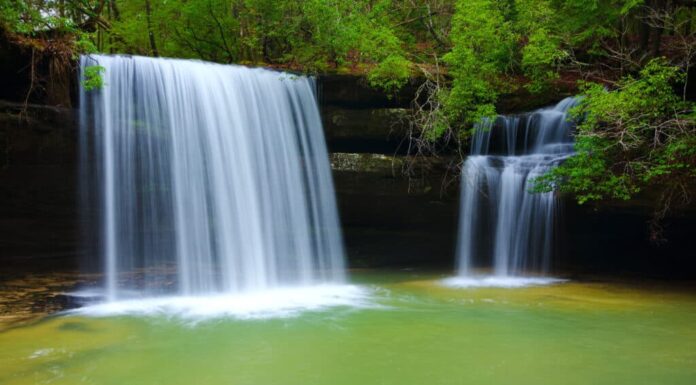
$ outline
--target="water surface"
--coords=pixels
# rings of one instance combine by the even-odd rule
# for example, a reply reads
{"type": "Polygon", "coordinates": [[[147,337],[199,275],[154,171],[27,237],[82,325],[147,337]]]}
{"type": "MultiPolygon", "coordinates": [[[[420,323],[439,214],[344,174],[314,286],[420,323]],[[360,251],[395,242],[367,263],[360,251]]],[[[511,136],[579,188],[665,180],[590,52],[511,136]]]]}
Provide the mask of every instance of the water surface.
{"type": "Polygon", "coordinates": [[[0,383],[5,384],[303,384],[667,384],[694,384],[696,379],[696,293],[690,288],[662,287],[654,284],[594,283],[569,282],[555,285],[519,288],[452,288],[441,285],[442,274],[362,272],[353,275],[353,282],[369,291],[371,306],[342,305],[296,313],[281,317],[246,319],[227,317],[199,321],[168,315],[93,317],[63,315],[46,318],[32,325],[14,328],[0,333],[0,383]]]}

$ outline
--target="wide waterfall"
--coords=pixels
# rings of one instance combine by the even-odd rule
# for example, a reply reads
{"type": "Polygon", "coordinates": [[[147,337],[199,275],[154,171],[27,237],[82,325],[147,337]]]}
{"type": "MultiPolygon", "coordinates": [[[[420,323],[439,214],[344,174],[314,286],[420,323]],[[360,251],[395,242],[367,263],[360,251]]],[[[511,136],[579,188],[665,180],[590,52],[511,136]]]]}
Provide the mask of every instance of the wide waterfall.
{"type": "Polygon", "coordinates": [[[466,160],[462,168],[458,262],[459,276],[471,276],[473,267],[492,267],[494,277],[516,276],[528,272],[545,275],[549,270],[556,247],[555,239],[559,216],[560,203],[555,193],[530,193],[535,179],[573,153],[572,123],[568,118],[568,110],[577,103],[575,98],[567,98],[553,107],[522,115],[502,116],[484,121],[476,127],[471,146],[471,154],[466,160]]]}
{"type": "Polygon", "coordinates": [[[329,162],[312,79],[287,73],[197,61],[127,56],[90,55],[81,57],[81,79],[89,66],[102,66],[103,86],[99,89],[81,91],[83,190],[86,210],[92,213],[85,235],[100,259],[105,279],[105,290],[108,300],[167,295],[194,296],[227,293],[253,293],[272,289],[344,282],[344,256],[329,162]]]}

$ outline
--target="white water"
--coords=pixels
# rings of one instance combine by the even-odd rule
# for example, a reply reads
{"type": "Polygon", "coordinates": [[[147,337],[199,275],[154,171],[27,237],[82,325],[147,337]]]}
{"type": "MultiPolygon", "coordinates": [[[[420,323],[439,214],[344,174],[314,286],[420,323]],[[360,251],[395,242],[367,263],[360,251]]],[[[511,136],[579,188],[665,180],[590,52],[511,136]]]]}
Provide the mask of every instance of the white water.
{"type": "Polygon", "coordinates": [[[522,277],[488,276],[457,276],[445,279],[441,282],[446,286],[457,288],[469,288],[492,287],[513,288],[517,288],[529,286],[539,286],[557,284],[567,281],[562,279],[547,277],[522,277]]]}
{"type": "Polygon", "coordinates": [[[372,302],[368,289],[352,285],[315,285],[317,286],[275,288],[257,292],[200,296],[162,296],[139,299],[128,299],[98,303],[72,310],[67,313],[98,317],[121,315],[156,316],[164,315],[194,322],[217,318],[256,319],[292,317],[306,311],[318,311],[331,307],[341,306],[353,308],[373,308],[378,306],[372,302]]]}
{"type": "Polygon", "coordinates": [[[577,101],[573,98],[568,98],[553,107],[518,116],[500,116],[494,120],[486,121],[477,127],[472,143],[471,154],[463,164],[462,175],[458,256],[459,279],[448,283],[455,286],[518,286],[528,284],[554,283],[540,278],[508,279],[526,273],[545,274],[549,271],[556,247],[556,231],[560,209],[558,199],[554,193],[530,193],[535,178],[541,175],[570,155],[573,151],[572,124],[568,120],[567,112],[577,101]],[[474,267],[493,268],[493,277],[471,278],[474,267]]]}
{"type": "MultiPolygon", "coordinates": [[[[312,79],[274,71],[185,60],[121,56],[90,55],[81,58],[82,79],[86,65],[104,66],[104,88],[81,93],[83,187],[86,211],[92,214],[92,226],[85,235],[100,257],[106,299],[112,302],[137,298],[181,296],[185,304],[191,297],[238,295],[325,284],[340,285],[344,282],[344,257],[330,168],[312,79]]],[[[309,297],[308,304],[316,304],[315,297],[309,297]]]]}

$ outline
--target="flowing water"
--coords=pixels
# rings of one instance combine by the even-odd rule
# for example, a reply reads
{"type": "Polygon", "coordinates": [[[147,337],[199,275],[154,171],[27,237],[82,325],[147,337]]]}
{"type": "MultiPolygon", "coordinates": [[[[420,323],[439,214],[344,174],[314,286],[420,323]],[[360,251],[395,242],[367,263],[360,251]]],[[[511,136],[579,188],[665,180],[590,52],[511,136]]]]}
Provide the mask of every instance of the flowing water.
{"type": "MultiPolygon", "coordinates": [[[[355,272],[350,285],[344,283],[342,249],[328,163],[311,80],[282,73],[189,61],[110,56],[82,57],[82,66],[97,63],[105,68],[106,88],[83,95],[83,172],[86,216],[96,222],[96,249],[102,257],[109,301],[55,315],[0,332],[0,384],[281,384],[285,385],[560,384],[578,385],[693,384],[696,379],[696,295],[693,287],[664,287],[643,281],[638,287],[623,283],[575,282],[517,288],[483,287],[456,289],[441,285],[442,274],[411,272],[390,273],[371,271],[355,272]]],[[[491,240],[463,244],[466,267],[473,262],[473,252],[488,255],[499,278],[531,269],[544,271],[551,255],[543,253],[552,237],[549,219],[555,213],[550,196],[530,197],[523,191],[528,179],[568,155],[572,143],[564,122],[566,104],[518,118],[501,118],[512,128],[506,141],[492,140],[498,129],[477,134],[476,153],[467,164],[479,188],[465,193],[463,203],[482,210],[468,226],[476,235],[493,228],[491,240]]]]}
{"type": "Polygon", "coordinates": [[[202,319],[166,315],[90,317],[79,314],[60,315],[0,333],[0,383],[4,385],[43,384],[199,384],[353,385],[358,384],[406,385],[440,384],[595,385],[690,385],[696,383],[696,294],[692,288],[664,287],[647,281],[632,285],[617,283],[570,283],[512,289],[498,288],[453,289],[439,285],[441,274],[363,272],[354,276],[352,281],[369,293],[360,303],[254,319],[231,316],[202,319]]]}
{"type": "Polygon", "coordinates": [[[577,102],[575,98],[567,98],[554,107],[516,116],[501,116],[492,120],[487,120],[477,127],[472,141],[471,154],[464,163],[462,171],[458,259],[458,270],[461,277],[471,276],[473,267],[492,266],[495,277],[517,276],[526,272],[547,273],[556,250],[555,231],[558,225],[559,201],[554,193],[530,193],[535,179],[573,153],[572,125],[566,112],[577,102]]]}
{"type": "Polygon", "coordinates": [[[85,235],[105,274],[106,297],[111,300],[158,295],[197,296],[256,292],[283,287],[342,283],[344,276],[342,243],[328,158],[313,83],[310,78],[274,71],[193,61],[125,56],[92,55],[81,57],[82,79],[88,66],[103,66],[104,87],[81,94],[83,188],[88,224],[85,235]]]}

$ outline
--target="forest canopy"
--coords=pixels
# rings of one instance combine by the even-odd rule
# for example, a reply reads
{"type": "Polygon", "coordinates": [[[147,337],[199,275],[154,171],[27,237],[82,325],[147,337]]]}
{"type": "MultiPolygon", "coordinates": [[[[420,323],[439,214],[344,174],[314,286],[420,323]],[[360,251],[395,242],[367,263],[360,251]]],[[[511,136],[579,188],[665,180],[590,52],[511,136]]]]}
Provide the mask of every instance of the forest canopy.
{"type": "Polygon", "coordinates": [[[203,59],[216,62],[271,66],[309,73],[346,73],[364,75],[370,85],[393,93],[410,81],[420,85],[411,120],[411,138],[417,155],[464,149],[476,121],[494,115],[502,95],[520,93],[533,97],[578,94],[584,98],[573,114],[579,121],[575,156],[538,182],[537,190],[555,189],[577,195],[579,201],[631,198],[645,189],[660,190],[655,213],[659,219],[674,202],[687,202],[696,178],[696,153],[693,92],[689,92],[696,48],[693,0],[447,0],[301,0],[0,0],[0,26],[5,39],[32,52],[32,57],[59,57],[63,66],[79,53],[100,52],[203,59]]]}

